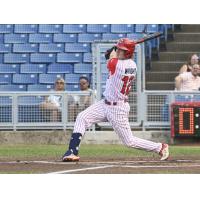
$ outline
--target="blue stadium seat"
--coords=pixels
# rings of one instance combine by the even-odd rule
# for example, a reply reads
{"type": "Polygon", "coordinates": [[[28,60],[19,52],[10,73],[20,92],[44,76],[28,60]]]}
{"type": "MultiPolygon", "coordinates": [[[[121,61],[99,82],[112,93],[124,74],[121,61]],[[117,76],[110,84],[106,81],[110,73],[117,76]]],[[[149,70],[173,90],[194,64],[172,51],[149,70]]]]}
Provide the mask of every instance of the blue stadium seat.
{"type": "Polygon", "coordinates": [[[7,53],[9,54],[4,54],[4,63],[25,63],[29,61],[29,55],[27,54],[11,53],[7,53]]]}
{"type": "Polygon", "coordinates": [[[55,62],[56,58],[56,55],[55,54],[39,53],[33,53],[35,54],[31,54],[31,59],[30,57],[31,62],[36,63],[50,63],[55,62]]]}
{"type": "Polygon", "coordinates": [[[48,52],[46,53],[51,52],[56,52],[54,53],[59,52],[63,52],[64,50],[64,44],[48,43],[50,44],[40,44],[39,51],[42,52],[48,52]]]}
{"type": "Polygon", "coordinates": [[[4,34],[0,34],[0,43],[4,43],[4,34]]]}
{"type": "Polygon", "coordinates": [[[21,96],[18,98],[18,102],[19,106],[22,105],[26,105],[24,106],[31,105],[40,105],[43,101],[44,103],[45,98],[40,96],[21,96]]]}
{"type": "Polygon", "coordinates": [[[12,50],[12,45],[10,44],[0,44],[0,53],[10,53],[12,50]]]}
{"type": "Polygon", "coordinates": [[[144,32],[145,29],[145,32],[147,28],[147,24],[136,24],[135,27],[135,31],[136,33],[140,33],[144,32]]]}
{"type": "Polygon", "coordinates": [[[13,31],[13,25],[9,24],[5,25],[7,24],[0,24],[0,33],[12,33],[13,31]]]}
{"type": "Polygon", "coordinates": [[[63,25],[63,32],[66,33],[81,33],[86,32],[86,25],[84,24],[78,24],[80,25],[76,24],[65,24],[67,25],[63,25]]]}
{"type": "Polygon", "coordinates": [[[13,85],[10,84],[8,85],[0,85],[0,91],[26,91],[26,85],[17,85],[11,84],[13,85]]]}
{"type": "Polygon", "coordinates": [[[12,75],[10,74],[0,74],[0,84],[10,84],[12,80],[12,75]]]}
{"type": "Polygon", "coordinates": [[[91,75],[92,71],[92,64],[78,63],[79,64],[75,64],[74,67],[74,73],[90,73],[91,75]]]}
{"type": "Polygon", "coordinates": [[[39,84],[41,85],[28,85],[28,87],[27,91],[49,91],[54,88],[54,85],[43,85],[39,84]]]}
{"type": "Polygon", "coordinates": [[[56,42],[60,43],[61,42],[69,43],[70,42],[74,43],[77,42],[77,35],[75,34],[54,34],[53,41],[56,42]]]}
{"type": "Polygon", "coordinates": [[[63,25],[59,24],[40,24],[39,27],[39,33],[61,33],[63,28],[63,25]]]}
{"type": "Polygon", "coordinates": [[[159,30],[159,25],[157,24],[149,24],[147,27],[147,32],[150,33],[158,32],[159,30]]]}
{"type": "Polygon", "coordinates": [[[90,43],[94,41],[95,40],[101,40],[102,38],[101,34],[79,34],[78,38],[78,42],[86,43],[90,43]]]}
{"type": "Polygon", "coordinates": [[[4,74],[7,73],[13,74],[18,73],[19,73],[19,65],[13,64],[12,65],[8,64],[0,64],[0,73],[4,74]]]}
{"type": "Polygon", "coordinates": [[[44,84],[54,84],[57,78],[64,78],[64,75],[62,74],[40,74],[39,77],[39,83],[44,84]]]}
{"type": "Polygon", "coordinates": [[[73,63],[82,62],[82,54],[76,53],[58,53],[57,56],[57,62],[60,63],[73,63]]]}
{"type": "Polygon", "coordinates": [[[12,82],[16,84],[37,84],[38,79],[37,74],[14,74],[13,76],[13,80],[12,82]]]}
{"type": "Polygon", "coordinates": [[[66,74],[69,73],[73,73],[73,65],[69,64],[64,64],[52,63],[54,64],[50,64],[48,67],[48,69],[47,73],[54,73],[58,74],[61,73],[65,74],[66,72],[66,74]]]}
{"type": "Polygon", "coordinates": [[[75,43],[66,43],[65,46],[65,52],[90,52],[91,50],[90,44],[84,43],[85,44],[75,43]]]}
{"type": "Polygon", "coordinates": [[[30,63],[32,64],[22,64],[20,68],[20,72],[23,73],[32,73],[30,74],[39,73],[37,74],[42,73],[46,73],[46,65],[44,64],[34,64],[30,63]]]}
{"type": "Polygon", "coordinates": [[[132,34],[127,34],[127,38],[134,40],[135,40],[139,39],[143,37],[143,34],[141,33],[130,33],[132,34]]]}
{"type": "Polygon", "coordinates": [[[26,43],[28,40],[28,35],[26,34],[5,34],[4,37],[4,42],[7,43],[26,43]]]}
{"type": "Polygon", "coordinates": [[[66,84],[78,84],[79,82],[79,78],[82,76],[84,76],[88,78],[89,79],[90,78],[88,74],[66,74],[65,76],[65,80],[66,84]]]}
{"type": "Polygon", "coordinates": [[[114,33],[129,33],[134,32],[134,25],[130,24],[112,24],[111,27],[111,32],[114,33]]]}
{"type": "Polygon", "coordinates": [[[38,29],[38,25],[34,24],[15,24],[14,28],[14,32],[17,33],[37,33],[38,29]]]}
{"type": "Polygon", "coordinates": [[[90,63],[92,62],[92,53],[84,53],[83,60],[83,62],[90,63]]]}
{"type": "Polygon", "coordinates": [[[126,36],[126,34],[118,34],[106,33],[104,34],[103,35],[103,40],[117,40],[121,38],[125,38],[126,36]]]}
{"type": "Polygon", "coordinates": [[[4,54],[0,54],[0,64],[4,62],[4,54]]]}
{"type": "Polygon", "coordinates": [[[108,24],[91,24],[87,25],[87,32],[90,33],[106,33],[110,32],[110,25],[108,24]]]}
{"type": "Polygon", "coordinates": [[[79,84],[66,84],[66,87],[65,87],[67,91],[80,91],[80,89],[79,84]]]}
{"type": "MultiPolygon", "coordinates": [[[[8,105],[12,105],[12,97],[6,96],[0,96],[0,106],[5,105],[3,106],[8,105]]],[[[1,114],[2,114],[2,113],[1,112],[1,114]]]]}
{"type": "Polygon", "coordinates": [[[27,53],[25,52],[29,53],[33,53],[38,52],[38,44],[31,44],[25,43],[27,44],[13,44],[13,52],[18,53],[27,53]]]}
{"type": "Polygon", "coordinates": [[[29,37],[29,42],[34,43],[51,43],[53,40],[53,36],[50,34],[30,34],[29,37]]]}

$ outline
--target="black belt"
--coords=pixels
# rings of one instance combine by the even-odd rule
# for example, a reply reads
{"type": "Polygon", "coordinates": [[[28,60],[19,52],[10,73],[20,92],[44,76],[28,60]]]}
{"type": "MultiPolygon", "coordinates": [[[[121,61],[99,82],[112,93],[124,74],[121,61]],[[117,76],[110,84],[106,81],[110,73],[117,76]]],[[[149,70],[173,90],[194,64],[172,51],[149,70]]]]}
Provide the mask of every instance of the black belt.
{"type": "MultiPolygon", "coordinates": [[[[104,103],[105,101],[105,104],[110,105],[116,106],[117,104],[117,102],[109,102],[109,101],[105,99],[104,103]]],[[[128,102],[126,101],[128,100],[124,100],[124,103],[128,102]]]]}

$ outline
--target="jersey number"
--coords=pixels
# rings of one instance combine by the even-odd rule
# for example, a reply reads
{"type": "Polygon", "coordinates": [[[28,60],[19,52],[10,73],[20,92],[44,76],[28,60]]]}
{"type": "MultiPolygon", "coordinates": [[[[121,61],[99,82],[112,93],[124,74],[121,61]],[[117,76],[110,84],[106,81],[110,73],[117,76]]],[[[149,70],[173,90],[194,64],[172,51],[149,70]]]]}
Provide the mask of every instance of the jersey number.
{"type": "Polygon", "coordinates": [[[134,78],[134,76],[129,76],[131,77],[127,76],[124,76],[122,80],[123,82],[123,86],[120,92],[124,95],[128,95],[130,91],[131,87],[131,83],[134,78]]]}

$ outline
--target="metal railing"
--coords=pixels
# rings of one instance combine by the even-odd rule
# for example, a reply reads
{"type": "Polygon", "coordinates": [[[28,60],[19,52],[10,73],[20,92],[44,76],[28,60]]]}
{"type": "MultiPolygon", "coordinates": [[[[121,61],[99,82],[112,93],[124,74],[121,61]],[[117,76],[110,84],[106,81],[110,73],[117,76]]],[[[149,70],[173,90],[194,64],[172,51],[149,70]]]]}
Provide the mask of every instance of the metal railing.
{"type": "Polygon", "coordinates": [[[11,129],[15,130],[20,129],[61,129],[65,130],[65,129],[73,126],[77,115],[91,104],[94,102],[94,97],[93,92],[8,92],[0,92],[0,129],[11,129]]]}

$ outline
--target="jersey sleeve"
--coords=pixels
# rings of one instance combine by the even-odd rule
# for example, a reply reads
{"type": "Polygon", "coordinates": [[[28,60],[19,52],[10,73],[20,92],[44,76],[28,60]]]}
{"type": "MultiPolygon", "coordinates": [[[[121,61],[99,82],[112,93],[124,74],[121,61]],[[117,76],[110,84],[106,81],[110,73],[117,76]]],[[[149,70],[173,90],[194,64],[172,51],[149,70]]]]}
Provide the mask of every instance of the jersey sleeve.
{"type": "Polygon", "coordinates": [[[113,58],[109,60],[107,64],[107,69],[108,67],[109,73],[110,71],[112,76],[115,72],[116,68],[116,67],[118,60],[118,58],[113,58]]]}

